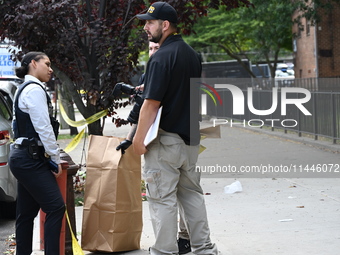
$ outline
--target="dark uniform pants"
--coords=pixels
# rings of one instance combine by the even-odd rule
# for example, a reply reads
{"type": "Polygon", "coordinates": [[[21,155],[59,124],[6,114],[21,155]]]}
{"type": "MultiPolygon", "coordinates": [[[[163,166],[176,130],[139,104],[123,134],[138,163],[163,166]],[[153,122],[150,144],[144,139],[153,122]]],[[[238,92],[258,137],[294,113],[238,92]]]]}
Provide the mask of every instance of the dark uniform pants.
{"type": "Polygon", "coordinates": [[[17,213],[16,222],[16,243],[17,241],[16,252],[17,255],[30,255],[32,252],[33,228],[34,219],[37,215],[40,208],[46,213],[46,219],[44,227],[44,234],[45,254],[50,255],[59,255],[59,243],[62,220],[65,212],[65,204],[55,178],[49,169],[48,164],[42,159],[32,159],[28,153],[27,147],[13,145],[10,154],[9,163],[11,171],[18,181],[17,213]]]}

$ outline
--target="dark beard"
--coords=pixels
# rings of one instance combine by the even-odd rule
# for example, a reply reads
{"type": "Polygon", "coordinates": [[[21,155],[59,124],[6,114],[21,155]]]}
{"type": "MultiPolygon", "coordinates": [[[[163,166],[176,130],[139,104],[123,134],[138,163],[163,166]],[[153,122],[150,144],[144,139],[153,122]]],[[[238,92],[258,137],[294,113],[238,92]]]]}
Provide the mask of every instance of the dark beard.
{"type": "Polygon", "coordinates": [[[160,39],[162,38],[162,34],[161,34],[157,36],[152,36],[152,37],[149,41],[156,43],[159,43],[160,39]]]}
{"type": "Polygon", "coordinates": [[[157,35],[152,35],[151,39],[149,41],[156,43],[160,43],[159,42],[161,39],[163,35],[163,34],[161,30],[162,29],[159,29],[156,34],[157,35]]]}

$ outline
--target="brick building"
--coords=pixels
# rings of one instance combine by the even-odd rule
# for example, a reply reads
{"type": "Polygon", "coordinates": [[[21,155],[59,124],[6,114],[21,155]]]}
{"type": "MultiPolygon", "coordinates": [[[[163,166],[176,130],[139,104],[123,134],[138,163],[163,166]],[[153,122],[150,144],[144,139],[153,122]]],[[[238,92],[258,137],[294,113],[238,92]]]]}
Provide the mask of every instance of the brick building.
{"type": "MultiPolygon", "coordinates": [[[[293,33],[295,33],[296,37],[293,42],[295,77],[298,78],[321,78],[340,77],[340,6],[334,6],[333,10],[320,10],[319,13],[322,20],[314,26],[305,18],[302,19],[300,25],[295,24],[293,28],[293,33]]],[[[296,17],[298,13],[293,16],[296,17]]]]}

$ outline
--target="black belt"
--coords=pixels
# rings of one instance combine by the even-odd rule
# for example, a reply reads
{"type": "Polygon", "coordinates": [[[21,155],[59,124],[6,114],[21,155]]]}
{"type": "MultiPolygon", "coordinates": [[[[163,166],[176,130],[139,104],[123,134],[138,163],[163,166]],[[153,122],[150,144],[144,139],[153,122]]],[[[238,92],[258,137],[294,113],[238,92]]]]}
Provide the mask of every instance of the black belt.
{"type": "MultiPolygon", "coordinates": [[[[27,150],[28,154],[34,159],[45,158],[45,151],[43,146],[38,146],[36,142],[26,142],[23,139],[22,144],[16,144],[14,143],[12,148],[15,149],[23,150],[27,150]]],[[[27,141],[29,141],[28,138],[27,141]]]]}
{"type": "Polygon", "coordinates": [[[27,149],[28,145],[13,144],[13,147],[11,148],[20,149],[27,149]]]}
{"type": "Polygon", "coordinates": [[[24,140],[23,138],[20,145],[25,146],[29,146],[33,144],[34,144],[38,145],[40,141],[41,144],[40,140],[39,140],[35,138],[25,138],[24,140]]]}

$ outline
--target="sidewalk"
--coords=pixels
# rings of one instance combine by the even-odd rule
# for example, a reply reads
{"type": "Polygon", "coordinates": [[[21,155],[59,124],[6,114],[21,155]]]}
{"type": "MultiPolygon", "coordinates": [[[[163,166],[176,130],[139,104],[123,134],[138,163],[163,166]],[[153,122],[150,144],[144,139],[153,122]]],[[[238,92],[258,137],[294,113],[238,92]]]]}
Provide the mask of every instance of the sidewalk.
{"type": "MultiPolygon", "coordinates": [[[[216,243],[221,255],[270,255],[274,254],[295,255],[331,255],[338,254],[340,250],[340,191],[339,178],[311,178],[307,173],[301,178],[289,178],[289,175],[282,174],[275,178],[250,178],[245,174],[231,174],[211,172],[203,172],[201,181],[205,196],[212,241],[216,243]],[[224,187],[234,182],[239,180],[243,188],[242,192],[231,194],[224,193],[224,187]]],[[[279,132],[269,132],[237,127],[221,126],[221,139],[207,139],[201,142],[207,148],[200,156],[197,165],[203,169],[208,166],[230,166],[239,169],[243,166],[251,166],[270,165],[275,166],[284,165],[309,166],[319,164],[339,164],[339,155],[331,150],[332,146],[326,143],[310,141],[304,138],[299,141],[295,135],[283,134],[279,132]]],[[[148,202],[143,202],[143,221],[144,225],[141,241],[141,250],[114,254],[122,254],[141,255],[148,254],[148,248],[154,243],[154,237],[151,225],[148,207],[148,202]]],[[[117,129],[107,123],[105,135],[125,136],[127,128],[117,129]]],[[[82,207],[76,207],[76,215],[77,233],[80,240],[82,214],[82,207]]],[[[75,151],[69,153],[75,163],[80,163],[82,149],[80,144],[75,151]]],[[[43,254],[38,248],[39,238],[38,233],[39,227],[35,224],[35,255],[43,254]]],[[[61,149],[66,147],[68,140],[61,140],[61,149]]],[[[340,168],[334,175],[340,176],[340,168]]],[[[84,252],[89,255],[98,253],[84,252]]],[[[335,151],[340,145],[334,145],[335,151]]]]}

